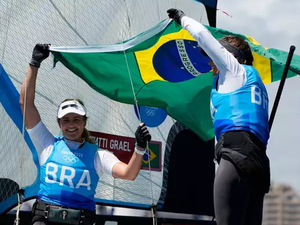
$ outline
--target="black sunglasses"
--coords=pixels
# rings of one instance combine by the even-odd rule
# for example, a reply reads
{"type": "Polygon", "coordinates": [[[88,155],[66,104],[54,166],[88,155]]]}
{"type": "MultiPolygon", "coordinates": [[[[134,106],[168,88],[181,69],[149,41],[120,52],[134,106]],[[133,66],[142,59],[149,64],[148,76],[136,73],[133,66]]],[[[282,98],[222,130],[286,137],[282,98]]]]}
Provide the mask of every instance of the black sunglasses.
{"type": "Polygon", "coordinates": [[[68,105],[62,106],[62,110],[64,110],[64,109],[69,107],[73,107],[77,109],[78,109],[78,108],[77,104],[70,104],[68,105]]]}

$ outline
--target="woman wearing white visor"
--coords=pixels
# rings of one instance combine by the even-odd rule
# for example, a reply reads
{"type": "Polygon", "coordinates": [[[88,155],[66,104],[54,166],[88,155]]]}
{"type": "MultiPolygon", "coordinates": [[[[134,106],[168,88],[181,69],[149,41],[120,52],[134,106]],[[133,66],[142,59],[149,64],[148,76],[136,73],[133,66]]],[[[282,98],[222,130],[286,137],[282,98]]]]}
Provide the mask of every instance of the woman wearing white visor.
{"type": "Polygon", "coordinates": [[[115,155],[108,151],[99,151],[99,147],[90,140],[88,132],[85,127],[87,121],[86,110],[82,102],[76,99],[68,99],[62,102],[59,107],[57,113],[57,120],[62,132],[63,136],[59,137],[53,136],[43,123],[34,102],[36,81],[39,66],[42,61],[49,56],[49,46],[46,44],[37,44],[34,48],[31,61],[27,71],[27,79],[23,83],[20,95],[20,103],[23,113],[26,109],[25,122],[29,134],[35,145],[39,158],[39,162],[41,167],[40,176],[40,189],[35,203],[33,209],[33,217],[32,224],[37,225],[44,225],[56,223],[63,224],[78,224],[89,225],[94,223],[95,207],[94,194],[99,178],[98,174],[102,171],[112,175],[115,178],[130,180],[134,180],[137,176],[141,167],[142,157],[147,144],[152,139],[144,123],[140,124],[135,133],[137,146],[128,164],[121,162],[115,155]],[[67,156],[75,156],[71,166],[63,158],[67,156]],[[24,104],[25,100],[26,95],[26,105],[24,104]]]}

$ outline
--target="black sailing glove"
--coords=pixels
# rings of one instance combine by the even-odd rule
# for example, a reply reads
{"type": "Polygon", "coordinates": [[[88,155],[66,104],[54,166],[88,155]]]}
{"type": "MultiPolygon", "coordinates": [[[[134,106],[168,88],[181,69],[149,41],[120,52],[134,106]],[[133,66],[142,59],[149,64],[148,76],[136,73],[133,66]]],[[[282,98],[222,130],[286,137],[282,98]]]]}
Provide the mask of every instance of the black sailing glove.
{"type": "Polygon", "coordinates": [[[143,123],[141,124],[140,124],[135,133],[136,140],[137,144],[138,147],[143,148],[145,149],[147,145],[147,142],[150,142],[151,138],[151,136],[145,124],[143,123]]]}
{"type": "Polygon", "coordinates": [[[49,47],[50,44],[36,44],[33,50],[32,57],[32,58],[29,64],[35,67],[39,68],[42,61],[48,57],[50,52],[49,47]]]}
{"type": "Polygon", "coordinates": [[[168,16],[180,25],[181,25],[181,18],[186,15],[184,13],[182,10],[179,10],[172,8],[168,10],[167,9],[168,16]]]}

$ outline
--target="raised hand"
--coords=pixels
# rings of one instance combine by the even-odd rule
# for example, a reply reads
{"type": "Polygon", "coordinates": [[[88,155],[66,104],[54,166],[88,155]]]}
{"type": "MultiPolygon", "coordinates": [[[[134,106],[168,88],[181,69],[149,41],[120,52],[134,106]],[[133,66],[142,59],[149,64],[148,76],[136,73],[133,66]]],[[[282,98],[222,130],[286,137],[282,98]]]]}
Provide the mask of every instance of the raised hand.
{"type": "Polygon", "coordinates": [[[182,10],[180,10],[172,8],[168,10],[167,9],[168,16],[180,25],[181,25],[181,18],[186,15],[184,13],[182,10]]]}
{"type": "Polygon", "coordinates": [[[138,127],[135,133],[136,140],[137,144],[138,147],[142,148],[146,148],[147,144],[147,142],[150,142],[151,138],[151,136],[148,130],[146,125],[143,123],[141,123],[138,127]]]}
{"type": "Polygon", "coordinates": [[[39,68],[42,61],[48,57],[50,52],[49,48],[50,46],[50,44],[36,44],[33,50],[32,57],[32,58],[29,64],[32,66],[39,68]]]}

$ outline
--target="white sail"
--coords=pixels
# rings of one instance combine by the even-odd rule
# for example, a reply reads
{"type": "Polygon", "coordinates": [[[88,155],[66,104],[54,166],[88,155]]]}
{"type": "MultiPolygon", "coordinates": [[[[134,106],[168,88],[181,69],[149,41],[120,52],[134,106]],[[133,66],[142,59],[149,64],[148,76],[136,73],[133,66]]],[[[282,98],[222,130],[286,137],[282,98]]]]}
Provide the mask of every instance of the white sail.
{"type": "MultiPolygon", "coordinates": [[[[50,43],[54,46],[72,46],[113,44],[127,40],[152,27],[167,17],[167,8],[179,8],[192,17],[208,25],[205,6],[192,0],[108,0],[12,0],[0,1],[0,61],[18,92],[25,77],[26,69],[30,60],[33,48],[36,43],[50,43]]],[[[79,98],[83,101],[87,109],[88,122],[87,126],[88,130],[114,135],[134,138],[134,133],[139,123],[133,106],[112,101],[96,92],[83,81],[59,63],[54,69],[52,59],[48,59],[43,62],[38,75],[35,101],[43,122],[54,135],[59,135],[60,131],[56,119],[57,106],[66,98],[79,98]]],[[[164,191],[163,184],[164,153],[169,132],[175,121],[169,116],[157,127],[149,128],[153,140],[161,143],[161,164],[162,170],[158,171],[148,170],[142,170],[135,181],[125,181],[114,179],[110,176],[104,174],[100,179],[97,189],[96,198],[115,202],[117,205],[121,202],[150,205],[156,204],[164,191]]],[[[34,160],[35,156],[24,140],[24,129],[19,130],[3,105],[0,105],[1,128],[0,137],[0,178],[7,178],[12,179],[19,184],[20,188],[29,187],[38,181],[38,171],[39,167],[34,160]]],[[[37,190],[36,184],[26,197],[32,197],[37,190]]],[[[1,208],[0,201],[0,213],[4,211],[7,204],[1,208]]]]}

